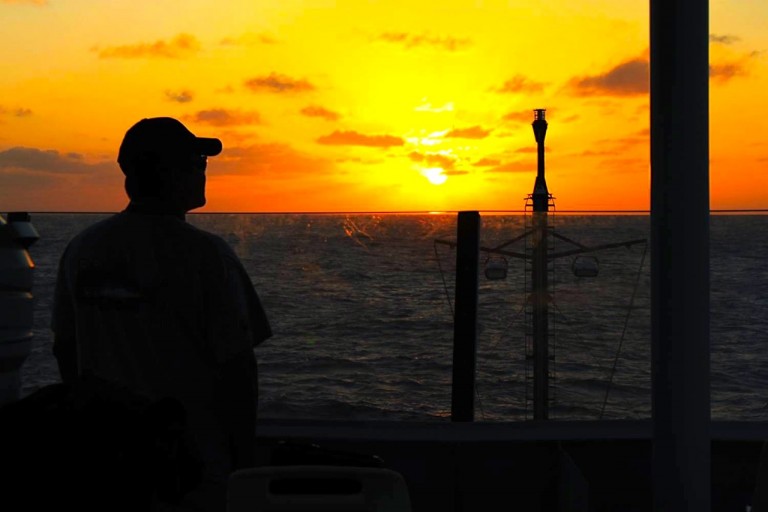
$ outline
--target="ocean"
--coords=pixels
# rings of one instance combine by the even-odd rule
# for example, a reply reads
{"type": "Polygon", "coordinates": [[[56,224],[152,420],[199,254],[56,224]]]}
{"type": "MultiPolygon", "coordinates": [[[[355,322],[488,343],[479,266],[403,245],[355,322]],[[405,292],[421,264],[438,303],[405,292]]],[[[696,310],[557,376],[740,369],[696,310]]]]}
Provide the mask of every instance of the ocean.
{"type": "MultiPolygon", "coordinates": [[[[256,349],[260,381],[259,416],[265,418],[449,421],[451,396],[455,250],[435,240],[455,240],[456,215],[444,214],[190,214],[187,221],[223,237],[239,255],[251,277],[271,320],[274,336],[256,349]]],[[[597,252],[600,273],[595,277],[577,277],[572,270],[574,256],[556,259],[553,270],[552,318],[554,363],[551,419],[650,419],[650,256],[644,243],[597,252]]],[[[768,420],[768,215],[718,215],[711,217],[711,362],[712,418],[722,420],[768,420]]],[[[521,260],[509,258],[507,279],[491,281],[480,275],[477,363],[476,421],[517,421],[532,417],[530,369],[525,368],[525,289],[527,272],[521,260]]],[[[29,250],[36,265],[34,347],[22,370],[22,396],[60,379],[51,351],[50,312],[58,260],[67,242],[82,229],[105,216],[93,214],[34,214],[32,220],[42,238],[29,250]]],[[[589,246],[649,237],[648,215],[556,215],[554,232],[589,246]]],[[[523,214],[483,215],[482,246],[494,247],[521,234],[525,226],[523,214]]],[[[555,240],[555,251],[574,248],[564,241],[555,240]]],[[[501,263],[482,254],[481,265],[501,263]]],[[[524,251],[522,241],[507,249],[524,251]]]]}

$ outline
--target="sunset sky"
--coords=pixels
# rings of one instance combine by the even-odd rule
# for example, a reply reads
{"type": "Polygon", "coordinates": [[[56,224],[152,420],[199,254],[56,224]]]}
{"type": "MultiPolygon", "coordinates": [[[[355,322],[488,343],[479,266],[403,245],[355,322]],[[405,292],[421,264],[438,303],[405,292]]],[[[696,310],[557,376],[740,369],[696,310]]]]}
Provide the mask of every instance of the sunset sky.
{"type": "MultiPolygon", "coordinates": [[[[182,120],[196,135],[221,137],[225,151],[209,161],[207,211],[354,211],[519,210],[532,189],[536,166],[532,108],[547,108],[547,181],[560,209],[649,209],[648,0],[381,0],[0,0],[0,211],[118,211],[126,205],[116,153],[125,131],[142,117],[169,116],[182,120]]],[[[711,0],[710,49],[711,207],[717,209],[768,208],[768,3],[764,0],[711,0]]]]}

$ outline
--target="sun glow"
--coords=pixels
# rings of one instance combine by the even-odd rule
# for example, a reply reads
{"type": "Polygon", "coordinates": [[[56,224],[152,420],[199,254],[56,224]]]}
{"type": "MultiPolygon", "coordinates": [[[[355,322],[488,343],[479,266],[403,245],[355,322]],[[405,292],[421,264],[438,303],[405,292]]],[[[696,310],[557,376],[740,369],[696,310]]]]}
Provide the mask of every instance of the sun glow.
{"type": "Polygon", "coordinates": [[[447,181],[447,177],[444,173],[443,168],[430,168],[422,170],[422,174],[426,177],[428,181],[434,185],[442,185],[447,181]]]}

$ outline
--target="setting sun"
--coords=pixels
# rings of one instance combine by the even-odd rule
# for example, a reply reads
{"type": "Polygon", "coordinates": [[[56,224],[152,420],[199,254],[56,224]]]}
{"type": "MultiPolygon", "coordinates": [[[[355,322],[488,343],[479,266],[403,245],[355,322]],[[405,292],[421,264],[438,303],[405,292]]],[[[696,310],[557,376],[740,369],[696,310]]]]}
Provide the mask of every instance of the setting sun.
{"type": "Polygon", "coordinates": [[[443,169],[439,168],[430,168],[422,170],[422,172],[429,182],[435,185],[441,185],[447,181],[447,177],[444,173],[443,169]]]}

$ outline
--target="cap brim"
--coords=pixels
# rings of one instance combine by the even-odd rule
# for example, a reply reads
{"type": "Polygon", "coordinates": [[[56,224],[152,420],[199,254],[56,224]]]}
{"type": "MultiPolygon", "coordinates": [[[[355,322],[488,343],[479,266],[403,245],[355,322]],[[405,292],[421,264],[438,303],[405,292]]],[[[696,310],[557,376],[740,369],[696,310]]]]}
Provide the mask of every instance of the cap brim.
{"type": "Polygon", "coordinates": [[[206,138],[196,137],[195,144],[196,149],[203,155],[210,156],[215,156],[222,152],[223,147],[222,143],[219,139],[213,138],[206,138]]]}

